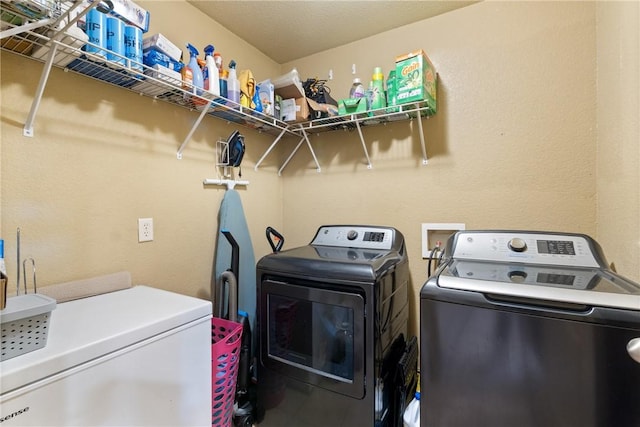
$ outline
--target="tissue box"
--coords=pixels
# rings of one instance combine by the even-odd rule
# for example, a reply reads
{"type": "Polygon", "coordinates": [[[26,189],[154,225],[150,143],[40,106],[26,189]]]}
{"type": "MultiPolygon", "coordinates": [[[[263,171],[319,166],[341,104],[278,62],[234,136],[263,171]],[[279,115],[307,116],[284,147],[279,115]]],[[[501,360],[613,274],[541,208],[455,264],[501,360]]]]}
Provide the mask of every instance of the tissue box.
{"type": "Polygon", "coordinates": [[[151,67],[158,65],[168,68],[177,72],[180,72],[184,64],[182,62],[176,61],[167,55],[159,51],[154,48],[150,48],[143,51],[143,61],[144,65],[151,67]]]}
{"type": "Polygon", "coordinates": [[[420,50],[396,57],[396,76],[397,104],[404,104],[414,102],[424,101],[435,113],[436,109],[436,96],[437,74],[433,65],[423,50],[420,50]]]}
{"type": "Polygon", "coordinates": [[[153,48],[167,55],[172,59],[179,62],[182,55],[182,50],[177,46],[160,33],[151,36],[143,39],[143,50],[147,50],[153,48]]]}

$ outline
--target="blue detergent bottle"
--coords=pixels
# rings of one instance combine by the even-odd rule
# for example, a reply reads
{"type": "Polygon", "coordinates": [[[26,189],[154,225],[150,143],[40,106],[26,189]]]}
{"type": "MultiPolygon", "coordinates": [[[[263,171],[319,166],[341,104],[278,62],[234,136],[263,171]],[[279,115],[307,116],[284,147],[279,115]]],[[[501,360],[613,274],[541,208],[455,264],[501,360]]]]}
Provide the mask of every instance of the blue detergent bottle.
{"type": "Polygon", "coordinates": [[[197,59],[199,52],[194,46],[187,42],[187,47],[190,53],[190,59],[188,65],[192,72],[193,78],[193,82],[194,90],[196,95],[202,95],[204,86],[203,79],[204,81],[202,70],[199,65],[197,59]]]}

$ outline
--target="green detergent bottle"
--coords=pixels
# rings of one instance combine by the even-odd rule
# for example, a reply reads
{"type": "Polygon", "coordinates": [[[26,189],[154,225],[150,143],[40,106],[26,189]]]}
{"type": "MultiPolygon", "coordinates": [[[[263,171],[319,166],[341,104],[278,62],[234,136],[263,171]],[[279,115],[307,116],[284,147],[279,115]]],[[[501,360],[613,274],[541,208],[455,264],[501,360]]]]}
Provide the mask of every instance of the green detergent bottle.
{"type": "Polygon", "coordinates": [[[386,102],[384,88],[384,79],[381,67],[375,67],[373,72],[371,89],[372,91],[371,96],[370,115],[376,115],[383,114],[386,112],[383,110],[379,110],[386,107],[386,102]]]}

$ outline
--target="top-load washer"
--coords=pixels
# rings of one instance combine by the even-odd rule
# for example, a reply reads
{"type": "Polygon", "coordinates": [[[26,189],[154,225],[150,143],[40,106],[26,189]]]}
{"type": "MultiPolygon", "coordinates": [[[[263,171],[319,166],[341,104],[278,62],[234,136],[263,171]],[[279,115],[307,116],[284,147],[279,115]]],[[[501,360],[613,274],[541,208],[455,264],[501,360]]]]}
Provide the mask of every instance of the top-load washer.
{"type": "Polygon", "coordinates": [[[442,265],[421,289],[421,426],[426,427],[462,426],[484,426],[557,427],[566,426],[599,427],[640,427],[640,285],[615,274],[608,267],[600,246],[587,235],[552,232],[512,231],[460,231],[448,240],[442,265]]]}
{"type": "Polygon", "coordinates": [[[393,227],[332,225],[320,227],[310,244],[264,256],[257,264],[259,354],[258,369],[258,408],[261,427],[290,425],[294,421],[302,425],[361,426],[397,426],[402,404],[399,397],[398,363],[407,348],[409,268],[403,235],[393,227]]]}

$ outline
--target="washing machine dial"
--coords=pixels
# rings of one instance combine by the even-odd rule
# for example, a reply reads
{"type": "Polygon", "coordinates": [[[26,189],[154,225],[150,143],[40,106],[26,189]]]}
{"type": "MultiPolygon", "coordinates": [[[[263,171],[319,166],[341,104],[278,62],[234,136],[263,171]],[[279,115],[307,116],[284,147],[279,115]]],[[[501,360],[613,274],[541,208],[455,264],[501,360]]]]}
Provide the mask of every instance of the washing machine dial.
{"type": "Polygon", "coordinates": [[[523,271],[510,271],[508,274],[509,279],[514,283],[525,283],[527,277],[527,273],[523,271]]]}
{"type": "Polygon", "coordinates": [[[358,232],[354,230],[350,230],[347,234],[347,239],[350,240],[355,240],[358,236],[358,232]]]}
{"type": "Polygon", "coordinates": [[[523,239],[519,238],[512,238],[508,243],[508,248],[515,252],[522,252],[526,251],[527,247],[526,243],[523,239]]]}

